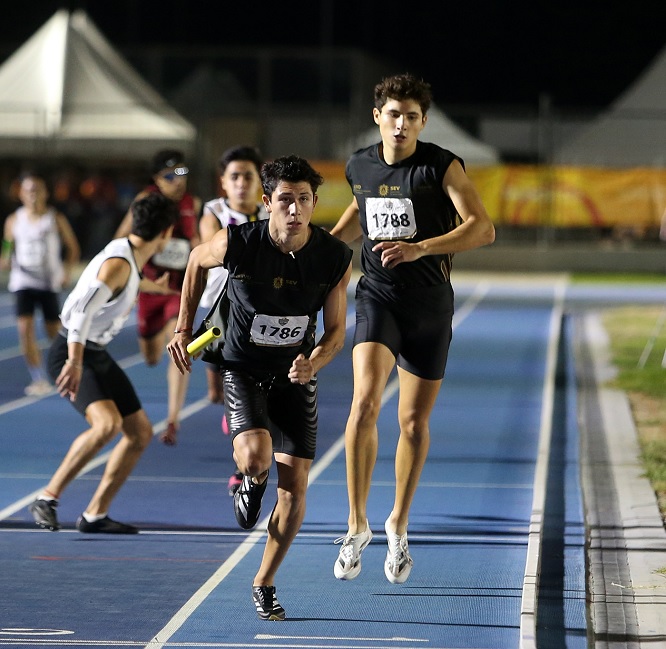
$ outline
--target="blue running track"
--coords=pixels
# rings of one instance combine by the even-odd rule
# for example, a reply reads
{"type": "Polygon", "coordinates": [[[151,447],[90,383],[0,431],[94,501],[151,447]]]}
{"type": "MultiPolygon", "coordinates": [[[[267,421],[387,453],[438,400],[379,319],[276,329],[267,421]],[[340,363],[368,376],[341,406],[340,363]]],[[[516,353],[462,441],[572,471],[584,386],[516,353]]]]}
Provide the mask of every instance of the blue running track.
{"type": "MultiPolygon", "coordinates": [[[[225,483],[233,469],[230,441],[220,432],[221,407],[206,402],[204,364],[195,364],[177,447],[168,448],[155,439],[113,504],[111,516],[142,528],[137,537],[85,536],[73,529],[98,480],[108,448],[72,483],[61,499],[59,515],[63,528],[58,534],[36,528],[26,507],[49,479],[74,437],[86,427],[82,418],[60,396],[23,397],[28,375],[18,349],[11,296],[0,293],[0,588],[0,647],[200,647],[332,649],[492,648],[541,647],[586,648],[583,516],[578,480],[575,399],[564,304],[576,309],[589,298],[554,281],[512,285],[491,278],[462,280],[457,288],[457,313],[447,376],[431,420],[432,446],[411,513],[409,539],[415,566],[407,583],[393,586],[384,578],[384,521],[392,506],[397,399],[395,380],[389,382],[379,423],[380,447],[369,503],[369,518],[376,537],[363,554],[363,569],[357,580],[342,583],[332,576],[339,547],[332,542],[346,531],[347,509],[343,433],[351,397],[352,298],[347,346],[320,375],[320,434],[304,525],[279,572],[276,585],[288,618],[282,625],[258,620],[249,593],[263,551],[265,519],[250,533],[237,527],[225,483]]],[[[166,356],[157,368],[147,368],[138,354],[135,325],[131,320],[110,348],[127,370],[158,433],[164,429],[166,412],[166,356]]],[[[274,496],[273,479],[265,496],[264,513],[270,512],[274,496]]]]}

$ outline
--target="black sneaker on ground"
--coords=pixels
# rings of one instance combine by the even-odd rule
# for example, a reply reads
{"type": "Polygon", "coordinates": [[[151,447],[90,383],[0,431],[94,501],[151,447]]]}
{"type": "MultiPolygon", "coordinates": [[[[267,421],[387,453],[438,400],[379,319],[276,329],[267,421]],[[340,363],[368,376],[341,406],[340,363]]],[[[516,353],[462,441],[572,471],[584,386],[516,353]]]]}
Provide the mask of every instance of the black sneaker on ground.
{"type": "Polygon", "coordinates": [[[140,531],[136,527],[113,520],[107,516],[99,520],[92,522],[88,522],[82,515],[77,522],[77,530],[83,533],[97,533],[120,534],[136,534],[140,531]]]}
{"type": "Polygon", "coordinates": [[[259,484],[255,483],[250,476],[243,476],[242,482],[233,495],[234,501],[234,512],[239,525],[244,529],[252,529],[256,524],[261,513],[262,499],[268,483],[268,473],[263,483],[259,484]]]}
{"type": "Polygon", "coordinates": [[[280,621],[285,619],[285,612],[283,608],[279,603],[276,597],[276,590],[274,586],[252,586],[252,596],[259,618],[263,620],[276,621],[280,621]]]}
{"type": "Polygon", "coordinates": [[[58,503],[54,500],[36,499],[28,508],[38,526],[53,531],[57,531],[61,528],[58,522],[55,507],[56,509],[58,503]]]}

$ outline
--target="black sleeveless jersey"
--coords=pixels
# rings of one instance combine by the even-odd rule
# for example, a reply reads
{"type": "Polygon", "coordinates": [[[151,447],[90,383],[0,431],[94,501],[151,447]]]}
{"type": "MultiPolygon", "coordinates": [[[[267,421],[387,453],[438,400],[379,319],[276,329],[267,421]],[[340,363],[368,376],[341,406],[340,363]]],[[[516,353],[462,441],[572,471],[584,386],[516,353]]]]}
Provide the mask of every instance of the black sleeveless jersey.
{"type": "Polygon", "coordinates": [[[361,267],[364,274],[377,281],[400,286],[429,286],[447,283],[450,279],[452,255],[429,255],[409,263],[403,263],[392,269],[382,268],[380,252],[373,252],[372,247],[382,240],[401,240],[416,242],[448,233],[458,225],[459,218],[452,202],[442,187],[444,175],[453,160],[458,160],[464,166],[463,160],[451,152],[431,143],[418,141],[415,153],[407,159],[392,165],[387,164],[379,154],[379,143],[353,153],[346,166],[346,176],[359,207],[363,238],[361,256],[361,267]]]}
{"type": "Polygon", "coordinates": [[[228,285],[229,315],[223,351],[223,367],[253,370],[263,370],[275,373],[287,372],[298,353],[309,356],[315,346],[317,316],[330,292],[341,280],[350,264],[352,253],[349,247],[318,226],[310,225],[311,235],[306,245],[292,255],[283,253],[273,244],[268,231],[269,220],[228,226],[228,246],[223,265],[229,270],[228,285]],[[300,317],[296,324],[291,316],[300,317]]]}

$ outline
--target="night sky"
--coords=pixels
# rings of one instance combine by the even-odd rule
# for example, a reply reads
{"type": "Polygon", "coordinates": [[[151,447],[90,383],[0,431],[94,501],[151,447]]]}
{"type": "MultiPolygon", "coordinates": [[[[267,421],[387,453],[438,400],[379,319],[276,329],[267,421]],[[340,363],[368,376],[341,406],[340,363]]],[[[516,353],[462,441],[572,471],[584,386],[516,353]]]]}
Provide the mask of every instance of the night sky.
{"type": "Polygon", "coordinates": [[[194,0],[73,0],[65,2],[39,0],[27,3],[4,1],[0,30],[0,50],[6,55],[19,46],[60,8],[84,8],[103,34],[119,49],[140,44],[174,44],[267,45],[275,47],[356,47],[390,63],[397,72],[410,71],[430,81],[438,104],[512,105],[536,105],[542,92],[550,95],[554,106],[591,109],[603,108],[620,94],[666,45],[666,2],[662,0],[633,0],[629,2],[594,2],[590,0],[552,0],[548,2],[517,0],[466,0],[462,2],[348,2],[344,0],[268,2],[262,10],[258,2],[198,2],[194,0]],[[436,14],[426,9],[432,5],[440,8],[436,14]]]}

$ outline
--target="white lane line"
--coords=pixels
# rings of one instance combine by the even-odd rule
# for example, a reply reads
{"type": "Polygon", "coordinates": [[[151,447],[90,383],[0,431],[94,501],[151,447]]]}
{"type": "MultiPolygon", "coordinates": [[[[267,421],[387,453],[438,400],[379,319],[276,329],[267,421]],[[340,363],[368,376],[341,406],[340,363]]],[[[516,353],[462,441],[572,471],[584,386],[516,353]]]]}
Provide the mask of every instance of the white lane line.
{"type": "Polygon", "coordinates": [[[487,281],[480,281],[475,287],[471,295],[454,314],[453,321],[453,329],[455,330],[470,314],[474,310],[487,294],[490,286],[487,281]]]}
{"type": "MultiPolygon", "coordinates": [[[[327,644],[315,644],[300,642],[296,644],[292,642],[287,644],[283,643],[277,644],[273,641],[259,641],[247,643],[230,642],[169,642],[167,647],[181,647],[187,649],[197,648],[222,649],[377,649],[378,644],[338,644],[333,636],[327,644]]],[[[146,646],[152,649],[159,645],[151,644],[147,645],[143,642],[119,640],[76,640],[72,639],[62,640],[18,638],[14,639],[0,639],[0,646],[26,646],[49,647],[139,647],[146,646]]],[[[405,642],[428,642],[428,641],[404,638],[393,640],[405,642]]],[[[429,649],[452,649],[449,647],[432,647],[429,649]]],[[[395,647],[395,649],[409,649],[406,647],[395,647]]]]}
{"type": "MultiPolygon", "coordinates": [[[[492,545],[509,544],[514,547],[518,545],[527,544],[523,539],[527,531],[526,526],[513,528],[509,527],[503,527],[500,534],[473,534],[469,533],[459,534],[410,534],[410,539],[423,543],[456,543],[492,545]]],[[[210,538],[219,538],[230,539],[238,537],[245,538],[245,533],[221,530],[199,530],[141,529],[139,533],[142,536],[165,537],[189,537],[193,539],[210,538]]],[[[28,528],[22,527],[4,527],[0,530],[0,534],[5,535],[14,533],[19,534],[39,534],[44,535],[44,530],[39,528],[28,528]]],[[[308,532],[300,531],[298,535],[298,539],[332,540],[338,533],[308,532]]],[[[80,538],[81,534],[74,528],[64,528],[58,531],[58,536],[74,535],[80,538]]],[[[72,556],[66,558],[73,561],[83,560],[81,556],[72,556]]],[[[103,561],[125,561],[125,558],[108,558],[103,561]]],[[[142,561],[160,561],[164,559],[153,559],[142,557],[142,561]]],[[[213,563],[216,559],[205,559],[200,562],[213,563]]],[[[502,588],[488,588],[485,590],[506,590],[502,588]]],[[[101,561],[100,557],[95,557],[93,561],[101,561]]],[[[193,560],[188,557],[183,560],[189,562],[193,560]]],[[[468,591],[476,591],[471,586],[468,591]]],[[[168,561],[179,561],[173,558],[168,561]]]]}
{"type": "MultiPolygon", "coordinates": [[[[533,490],[533,483],[489,483],[440,482],[419,482],[419,488],[431,488],[440,489],[444,488],[463,489],[474,489],[495,490],[499,489],[518,490],[533,490]]],[[[202,477],[186,477],[150,475],[134,476],[130,475],[126,482],[143,482],[169,484],[227,484],[228,478],[202,477]]],[[[22,480],[49,479],[51,474],[17,474],[1,472],[0,479],[22,480]]],[[[317,486],[346,486],[346,480],[317,480],[317,486]]],[[[395,488],[395,481],[373,481],[373,487],[384,488],[395,488]]],[[[81,475],[76,478],[82,480],[100,480],[97,476],[87,476],[81,475]]]]}
{"type": "MultiPolygon", "coordinates": [[[[488,482],[482,483],[447,482],[419,481],[419,489],[424,488],[434,488],[439,489],[443,488],[478,489],[488,489],[492,490],[501,489],[529,489],[530,491],[534,488],[532,483],[492,483],[488,482]]],[[[395,480],[378,480],[371,483],[373,487],[380,487],[395,488],[395,480]]],[[[346,485],[346,480],[318,480],[317,486],[346,485]]]]}
{"type": "MultiPolygon", "coordinates": [[[[258,525],[262,530],[256,529],[207,582],[196,592],[192,596],[174,616],[166,626],[155,635],[151,642],[146,645],[146,649],[161,649],[180,628],[204,600],[261,538],[270,517],[269,513],[258,525]]],[[[309,475],[308,486],[310,486],[344,449],[344,433],[312,467],[309,475]]],[[[487,293],[490,285],[486,282],[480,282],[475,289],[470,297],[462,306],[453,323],[454,330],[473,311],[487,293]]],[[[399,385],[397,376],[393,381],[389,382],[382,397],[382,406],[397,392],[399,385]]],[[[347,318],[347,327],[352,326],[355,316],[349,314],[347,318]]]]}
{"type": "MultiPolygon", "coordinates": [[[[188,619],[199,606],[241,561],[265,534],[264,529],[255,529],[232,554],[204,584],[199,588],[171,619],[154,637],[146,646],[147,649],[158,649],[165,646],[168,641],[168,646],[174,646],[169,640],[188,619]]],[[[265,528],[265,520],[260,524],[265,528]]]]}
{"type": "Polygon", "coordinates": [[[284,635],[284,636],[269,634],[257,634],[253,637],[257,640],[305,640],[350,641],[385,642],[429,642],[429,640],[420,638],[398,637],[355,637],[333,636],[316,636],[284,635]]]}
{"type": "Polygon", "coordinates": [[[538,583],[541,561],[541,550],[549,459],[552,434],[552,423],[555,389],[555,377],[567,282],[565,278],[555,285],[554,297],[549,329],[549,336],[542,401],[538,452],[535,470],[534,487],[526,561],[522,590],[520,624],[520,649],[536,649],[536,621],[538,594],[538,583]]]}

